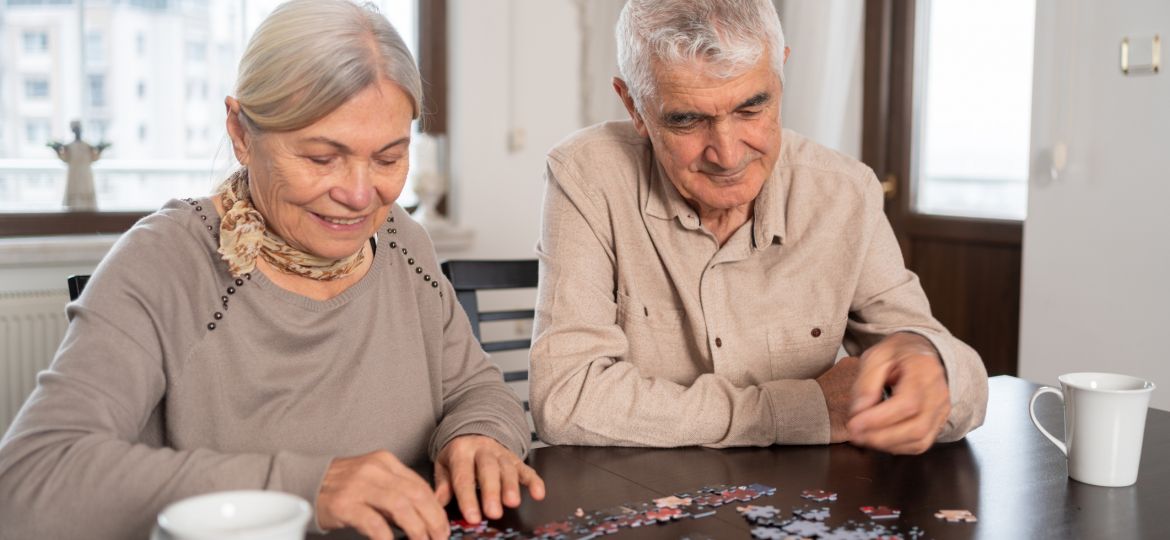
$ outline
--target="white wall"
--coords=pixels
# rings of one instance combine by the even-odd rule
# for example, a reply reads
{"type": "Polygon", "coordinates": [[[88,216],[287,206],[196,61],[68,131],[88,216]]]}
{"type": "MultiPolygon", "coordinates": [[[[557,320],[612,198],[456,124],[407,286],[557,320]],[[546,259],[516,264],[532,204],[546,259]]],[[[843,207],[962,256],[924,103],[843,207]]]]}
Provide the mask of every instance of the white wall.
{"type": "Polygon", "coordinates": [[[459,225],[474,231],[475,239],[468,251],[444,255],[477,258],[534,258],[543,188],[544,157],[549,148],[580,127],[580,37],[576,3],[570,0],[512,0],[500,1],[454,0],[449,4],[450,122],[450,159],[452,180],[451,209],[459,225]],[[516,151],[509,150],[509,135],[512,130],[523,131],[524,145],[516,151]]]}
{"type": "Polygon", "coordinates": [[[1033,123],[1033,166],[1024,236],[1020,358],[1020,376],[1052,385],[1059,374],[1076,371],[1110,371],[1145,377],[1160,386],[1151,399],[1155,408],[1170,409],[1170,363],[1164,337],[1170,326],[1170,125],[1170,73],[1125,77],[1118,68],[1118,51],[1122,37],[1130,36],[1137,56],[1149,57],[1151,36],[1161,33],[1163,58],[1169,55],[1164,40],[1170,33],[1170,2],[1159,0],[1128,0],[1105,3],[1094,0],[1041,0],[1037,2],[1037,44],[1033,123]],[[1051,150],[1060,143],[1068,147],[1068,165],[1053,178],[1051,150]]]}

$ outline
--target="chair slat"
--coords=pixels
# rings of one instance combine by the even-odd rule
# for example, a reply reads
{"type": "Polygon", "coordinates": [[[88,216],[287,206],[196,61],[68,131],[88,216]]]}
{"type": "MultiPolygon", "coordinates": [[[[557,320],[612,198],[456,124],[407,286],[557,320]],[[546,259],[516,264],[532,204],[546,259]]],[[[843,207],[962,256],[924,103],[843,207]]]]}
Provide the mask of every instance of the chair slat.
{"type": "Polygon", "coordinates": [[[526,339],[524,340],[516,340],[489,342],[482,343],[482,346],[485,352],[494,352],[516,350],[531,348],[531,340],[526,339]]]}
{"type": "Polygon", "coordinates": [[[480,311],[479,318],[480,322],[489,321],[508,320],[529,319],[533,319],[535,315],[534,310],[512,310],[508,311],[480,311]]]}

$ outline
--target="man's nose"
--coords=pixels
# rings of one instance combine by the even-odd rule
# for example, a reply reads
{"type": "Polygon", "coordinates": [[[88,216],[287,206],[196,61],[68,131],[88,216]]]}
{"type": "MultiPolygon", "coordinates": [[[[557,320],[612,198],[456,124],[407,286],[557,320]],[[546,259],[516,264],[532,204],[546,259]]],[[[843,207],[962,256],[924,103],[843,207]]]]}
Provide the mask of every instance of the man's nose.
{"type": "Polygon", "coordinates": [[[725,170],[734,170],[741,164],[745,149],[738,136],[731,122],[725,120],[712,122],[709,129],[709,137],[708,144],[704,152],[705,160],[725,170]]]}

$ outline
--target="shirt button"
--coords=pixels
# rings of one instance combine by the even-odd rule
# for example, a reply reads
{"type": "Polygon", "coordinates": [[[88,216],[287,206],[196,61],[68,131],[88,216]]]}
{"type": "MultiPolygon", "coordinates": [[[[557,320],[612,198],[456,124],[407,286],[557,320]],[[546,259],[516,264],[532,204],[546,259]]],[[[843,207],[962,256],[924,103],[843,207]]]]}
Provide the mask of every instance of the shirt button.
{"type": "Polygon", "coordinates": [[[722,342],[721,338],[717,337],[715,340],[715,342],[716,346],[721,348],[722,346],[722,342]]]}
{"type": "Polygon", "coordinates": [[[811,336],[815,338],[820,337],[823,331],[819,328],[813,328],[811,332],[811,336]]]}

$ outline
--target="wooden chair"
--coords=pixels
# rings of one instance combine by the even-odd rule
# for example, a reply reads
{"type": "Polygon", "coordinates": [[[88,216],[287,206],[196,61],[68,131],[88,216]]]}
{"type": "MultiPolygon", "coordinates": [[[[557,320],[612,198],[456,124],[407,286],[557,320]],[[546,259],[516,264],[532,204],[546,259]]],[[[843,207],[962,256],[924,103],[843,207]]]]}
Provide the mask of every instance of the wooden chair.
{"type": "Polygon", "coordinates": [[[71,301],[76,300],[80,296],[90,277],[89,275],[72,275],[67,277],[67,282],[70,298],[71,301]]]}
{"type": "MultiPolygon", "coordinates": [[[[538,261],[534,259],[519,260],[451,260],[441,263],[441,269],[455,290],[457,300],[467,315],[475,338],[479,340],[485,352],[491,353],[495,352],[527,349],[531,348],[531,338],[494,341],[482,341],[481,323],[492,321],[531,320],[534,316],[534,309],[487,311],[479,309],[478,292],[486,290],[521,289],[532,289],[538,285],[538,261]]],[[[504,370],[504,382],[528,381],[528,369],[504,370]]],[[[529,413],[529,401],[523,399],[524,410],[529,413]]],[[[537,435],[533,432],[533,441],[538,441],[537,435]]]]}

